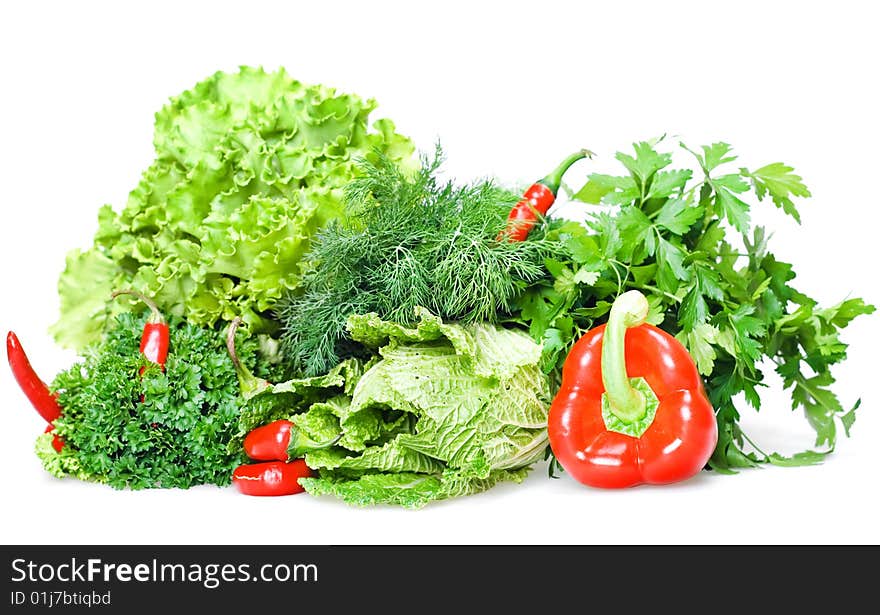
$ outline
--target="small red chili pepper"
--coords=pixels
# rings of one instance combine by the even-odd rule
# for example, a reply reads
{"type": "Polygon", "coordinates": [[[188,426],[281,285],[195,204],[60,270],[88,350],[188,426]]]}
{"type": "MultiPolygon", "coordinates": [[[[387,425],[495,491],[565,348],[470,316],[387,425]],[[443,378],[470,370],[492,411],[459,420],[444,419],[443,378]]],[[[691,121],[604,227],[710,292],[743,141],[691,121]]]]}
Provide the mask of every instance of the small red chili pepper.
{"type": "Polygon", "coordinates": [[[57,400],[57,395],[50,390],[46,383],[41,380],[34,370],[15,333],[10,330],[7,335],[7,355],[9,364],[15,378],[21,389],[36,410],[46,422],[51,423],[61,416],[61,408],[57,400]]]}
{"type": "Polygon", "coordinates": [[[506,227],[498,236],[496,240],[524,241],[540,216],[545,216],[555,200],[562,181],[562,176],[576,161],[593,156],[589,150],[583,149],[569,156],[552,172],[529,187],[524,193],[523,198],[514,205],[509,215],[506,227]]]}
{"type": "MultiPolygon", "coordinates": [[[[15,378],[21,389],[42,418],[48,423],[44,433],[54,430],[54,421],[61,416],[62,410],[57,400],[57,396],[39,377],[34,370],[15,333],[10,331],[7,335],[7,355],[9,364],[15,378]]],[[[65,443],[57,434],[53,434],[52,447],[60,453],[65,443]]]]}
{"type": "Polygon", "coordinates": [[[272,460],[285,461],[302,457],[308,452],[334,445],[339,441],[341,435],[337,436],[329,441],[321,443],[315,442],[303,434],[291,421],[281,419],[260,427],[256,428],[248,433],[244,440],[244,449],[249,458],[259,461],[268,461],[272,460]]]}
{"type": "Polygon", "coordinates": [[[305,463],[304,459],[298,459],[291,462],[271,461],[262,463],[241,465],[234,470],[232,480],[240,492],[246,495],[259,496],[279,496],[296,494],[305,491],[298,481],[300,478],[312,476],[312,472],[305,463]]]}
{"type": "MultiPolygon", "coordinates": [[[[312,472],[302,458],[307,452],[331,446],[339,441],[341,434],[326,442],[315,442],[303,434],[292,421],[280,419],[249,431],[242,444],[248,457],[263,463],[241,465],[234,470],[232,480],[240,492],[246,495],[265,496],[291,495],[305,491],[298,483],[299,478],[313,476],[312,472]]],[[[254,376],[240,360],[235,350],[235,335],[243,320],[239,316],[231,322],[227,332],[227,349],[239,378],[242,395],[246,401],[273,386],[268,381],[254,376]]]]}
{"type": "Polygon", "coordinates": [[[693,360],[681,343],[665,332],[645,322],[649,309],[648,302],[639,291],[627,291],[614,300],[607,324],[591,330],[575,343],[564,363],[561,386],[549,409],[548,432],[551,448],[561,466],[578,481],[594,487],[619,488],[645,483],[662,484],[680,481],[695,475],[705,466],[717,443],[718,433],[714,411],[705,393],[702,380],[693,360]]]}
{"type": "MultiPolygon", "coordinates": [[[[121,290],[113,293],[110,298],[115,298],[121,295],[131,295],[139,299],[151,309],[151,315],[144,326],[140,346],[140,351],[148,360],[161,366],[164,370],[169,348],[169,328],[155,302],[147,296],[132,290],[121,290]]],[[[143,374],[145,368],[141,368],[140,373],[143,374]]]]}
{"type": "Polygon", "coordinates": [[[243,445],[246,453],[249,458],[260,461],[277,460],[288,461],[288,449],[291,439],[291,433],[293,429],[293,422],[286,420],[277,420],[273,422],[250,431],[245,438],[243,445]]]}
{"type": "MultiPolygon", "coordinates": [[[[52,445],[57,452],[61,452],[64,445],[63,441],[57,434],[53,434],[52,445]]],[[[48,433],[54,430],[55,428],[54,424],[49,424],[44,431],[44,433],[48,433]]]]}

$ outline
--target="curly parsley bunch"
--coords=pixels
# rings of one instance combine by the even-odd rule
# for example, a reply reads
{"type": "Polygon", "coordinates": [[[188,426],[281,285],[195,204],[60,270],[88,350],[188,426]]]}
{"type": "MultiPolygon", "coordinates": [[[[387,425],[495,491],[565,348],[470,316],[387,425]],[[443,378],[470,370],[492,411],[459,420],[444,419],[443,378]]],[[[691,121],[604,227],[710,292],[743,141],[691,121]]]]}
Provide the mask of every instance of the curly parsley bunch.
{"type": "MultiPolygon", "coordinates": [[[[56,432],[66,443],[60,453],[51,448],[51,433],[40,435],[36,449],[47,471],[59,477],[67,475],[108,484],[115,488],[187,488],[199,484],[228,485],[233,468],[242,461],[242,453],[228,453],[226,443],[236,431],[241,403],[236,372],[227,353],[223,333],[174,319],[170,323],[170,350],[164,370],[145,359],[139,350],[140,335],[147,315],[120,314],[102,341],[86,349],[83,360],[56,376],[51,388],[56,391],[64,414],[55,422],[56,432]]],[[[271,364],[257,357],[257,341],[240,339],[236,344],[241,360],[266,376],[271,364]]]]}

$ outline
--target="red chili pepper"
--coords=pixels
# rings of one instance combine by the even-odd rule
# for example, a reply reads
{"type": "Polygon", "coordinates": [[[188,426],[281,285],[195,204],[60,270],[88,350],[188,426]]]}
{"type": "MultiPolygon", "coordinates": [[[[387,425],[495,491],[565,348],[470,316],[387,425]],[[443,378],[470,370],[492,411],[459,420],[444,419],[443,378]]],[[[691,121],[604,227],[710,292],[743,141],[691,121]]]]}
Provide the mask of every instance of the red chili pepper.
{"type": "Polygon", "coordinates": [[[513,206],[509,215],[506,227],[498,236],[496,240],[524,241],[540,216],[544,216],[555,201],[562,179],[563,174],[578,160],[593,156],[590,151],[583,149],[569,156],[552,172],[532,185],[525,191],[522,199],[513,206]]]}
{"type": "MultiPolygon", "coordinates": [[[[313,476],[312,472],[302,458],[307,452],[331,446],[339,441],[341,434],[326,442],[315,442],[303,434],[292,421],[280,419],[250,431],[244,439],[244,449],[249,458],[265,462],[241,465],[234,470],[232,480],[242,494],[260,496],[278,496],[299,493],[304,490],[298,483],[299,478],[313,476]]],[[[246,401],[272,386],[268,381],[254,376],[240,360],[235,349],[235,335],[242,321],[239,316],[230,323],[227,333],[227,349],[239,378],[242,395],[246,401]]]]}
{"type": "Polygon", "coordinates": [[[244,449],[249,458],[260,461],[268,461],[273,460],[286,461],[303,457],[307,452],[331,446],[337,442],[342,436],[338,436],[327,442],[321,443],[315,442],[299,431],[291,421],[281,419],[257,428],[248,433],[244,441],[244,449]]]}
{"type": "MultiPolygon", "coordinates": [[[[61,452],[64,445],[63,441],[57,434],[53,434],[52,445],[57,452],[61,452]]],[[[54,430],[55,428],[54,424],[49,424],[44,431],[44,433],[48,433],[54,430]]]]}
{"type": "Polygon", "coordinates": [[[21,389],[36,410],[46,422],[51,423],[61,416],[61,408],[57,400],[57,395],[50,390],[46,383],[41,380],[34,370],[15,333],[10,330],[7,335],[7,355],[9,364],[15,378],[21,389]]]}
{"type": "Polygon", "coordinates": [[[689,353],[674,337],[645,322],[649,308],[646,298],[639,291],[627,291],[613,303],[607,325],[594,328],[575,343],[563,366],[562,385],[551,405],[548,418],[548,433],[552,451],[563,468],[578,481],[595,487],[618,488],[645,483],[662,484],[680,481],[695,475],[705,466],[717,443],[718,433],[713,409],[705,393],[700,375],[689,353]]]}
{"type": "Polygon", "coordinates": [[[246,464],[240,466],[233,471],[232,481],[242,494],[256,496],[278,496],[295,494],[305,491],[298,481],[300,478],[312,476],[312,472],[306,465],[304,459],[298,459],[291,462],[273,461],[255,464],[246,464]]]}
{"type": "MultiPolygon", "coordinates": [[[[121,290],[113,293],[110,298],[115,298],[123,294],[135,296],[148,306],[151,311],[151,315],[144,326],[140,346],[141,353],[150,361],[164,368],[166,362],[169,346],[169,328],[155,302],[147,296],[132,290],[121,290]]],[[[146,368],[141,368],[140,372],[142,375],[146,368]]]]}
{"type": "Polygon", "coordinates": [[[260,461],[273,460],[288,461],[288,448],[291,438],[292,422],[285,420],[277,420],[273,422],[250,431],[244,439],[244,449],[249,458],[260,461]]]}

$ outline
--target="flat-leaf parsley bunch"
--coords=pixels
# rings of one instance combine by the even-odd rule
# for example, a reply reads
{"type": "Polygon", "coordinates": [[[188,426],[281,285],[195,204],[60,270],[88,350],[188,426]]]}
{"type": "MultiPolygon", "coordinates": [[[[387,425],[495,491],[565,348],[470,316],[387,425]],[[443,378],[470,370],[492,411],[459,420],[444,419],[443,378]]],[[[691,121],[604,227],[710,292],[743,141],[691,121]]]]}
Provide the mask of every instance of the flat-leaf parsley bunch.
{"type": "Polygon", "coordinates": [[[771,202],[800,223],[795,200],[811,194],[790,166],[776,162],[754,169],[731,167],[736,159],[727,143],[715,143],[695,151],[682,146],[692,155],[696,168],[671,169],[672,153],[661,151],[659,141],[635,143],[633,155],[619,152],[616,156],[628,172],[620,176],[593,174],[573,198],[588,203],[609,206],[588,214],[586,227],[575,222],[551,221],[549,236],[563,244],[567,256],[546,261],[550,275],[521,295],[519,321],[528,325],[533,336],[544,341],[544,368],[557,375],[569,348],[582,332],[605,321],[614,297],[633,287],[647,293],[651,306],[650,322],[673,334],[687,346],[705,380],[719,423],[719,442],[709,465],[720,472],[765,463],[796,465],[818,462],[834,448],[839,425],[848,434],[859,402],[845,408],[833,391],[831,367],[845,358],[847,347],[838,334],[856,316],[873,313],[874,307],[855,297],[825,308],[790,284],[796,275],[791,264],[780,261],[768,249],[768,235],[762,227],[752,227],[749,212],[755,202],[771,202]],[[739,425],[738,394],[757,411],[760,405],[760,387],[765,386],[761,363],[769,359],[791,394],[793,408],[801,408],[816,433],[815,449],[789,456],[764,452],[748,438],[739,425]]]}

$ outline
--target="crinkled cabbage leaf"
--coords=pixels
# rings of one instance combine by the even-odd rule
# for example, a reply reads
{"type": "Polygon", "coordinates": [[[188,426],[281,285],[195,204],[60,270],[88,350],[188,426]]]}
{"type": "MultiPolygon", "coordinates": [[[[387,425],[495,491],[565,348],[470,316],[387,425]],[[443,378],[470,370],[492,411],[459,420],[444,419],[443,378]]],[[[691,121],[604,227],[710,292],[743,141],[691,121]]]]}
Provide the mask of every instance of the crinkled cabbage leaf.
{"type": "Polygon", "coordinates": [[[351,358],[323,377],[302,379],[269,386],[251,398],[242,414],[236,448],[249,429],[285,417],[315,442],[335,441],[335,445],[307,453],[306,462],[318,475],[299,481],[312,495],[329,494],[356,505],[393,504],[417,508],[431,501],[483,491],[501,481],[522,481],[531,465],[543,455],[547,443],[546,420],[551,396],[547,379],[539,367],[541,348],[525,332],[485,323],[466,324],[448,323],[420,308],[418,323],[412,327],[384,321],[374,314],[352,315],[347,324],[351,337],[377,353],[369,362],[351,358]]]}

